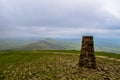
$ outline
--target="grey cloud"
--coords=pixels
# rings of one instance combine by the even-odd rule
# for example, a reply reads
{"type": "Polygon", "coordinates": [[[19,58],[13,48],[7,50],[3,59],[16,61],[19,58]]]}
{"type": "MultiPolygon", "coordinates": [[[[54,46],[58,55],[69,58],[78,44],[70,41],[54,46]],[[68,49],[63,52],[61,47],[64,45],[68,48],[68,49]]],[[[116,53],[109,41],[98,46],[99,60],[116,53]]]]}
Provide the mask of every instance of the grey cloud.
{"type": "MultiPolygon", "coordinates": [[[[57,2],[53,0],[49,1],[50,0],[40,1],[36,1],[38,0],[32,1],[33,0],[27,1],[16,1],[12,0],[14,1],[9,4],[5,6],[9,7],[8,10],[5,10],[5,13],[7,13],[3,16],[7,16],[7,17],[9,21],[9,25],[13,25],[30,26],[56,26],[63,26],[67,27],[72,26],[81,26],[92,23],[95,21],[100,20],[98,19],[102,16],[96,14],[98,8],[99,6],[96,5],[92,6],[93,5],[92,3],[88,5],[86,4],[82,4],[75,6],[75,4],[74,4],[70,6],[66,4],[62,5],[58,5],[60,1],[57,2]]],[[[8,2],[10,2],[9,0],[8,2]]]]}
{"type": "Polygon", "coordinates": [[[95,33],[91,33],[89,32],[93,30],[91,29],[103,29],[107,30],[112,29],[116,30],[119,29],[120,31],[119,22],[120,24],[120,20],[114,16],[110,13],[105,11],[104,9],[104,5],[98,0],[99,1],[93,0],[89,1],[89,0],[66,0],[1,0],[0,3],[0,12],[3,12],[1,13],[0,14],[0,31],[1,31],[0,35],[2,34],[6,35],[10,33],[11,35],[15,33],[19,35],[23,35],[23,33],[27,35],[42,35],[44,36],[59,35],[59,36],[64,34],[73,36],[76,35],[76,36],[81,34],[78,33],[80,32],[76,33],[75,29],[80,29],[77,31],[81,31],[80,33],[83,34],[100,34],[96,32],[95,33]],[[83,29],[81,28],[86,28],[86,29],[83,33],[81,30],[83,29]],[[66,30],[72,30],[67,32],[66,31],[66,30]]]}

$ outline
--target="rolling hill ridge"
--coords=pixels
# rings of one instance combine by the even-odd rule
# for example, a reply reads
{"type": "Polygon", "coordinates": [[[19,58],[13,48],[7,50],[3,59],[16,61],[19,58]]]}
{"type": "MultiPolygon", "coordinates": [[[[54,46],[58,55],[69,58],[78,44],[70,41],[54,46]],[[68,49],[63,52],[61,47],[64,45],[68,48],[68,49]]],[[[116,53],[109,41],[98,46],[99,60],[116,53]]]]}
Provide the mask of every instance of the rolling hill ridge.
{"type": "Polygon", "coordinates": [[[70,50],[71,49],[75,50],[80,47],[76,46],[78,44],[67,42],[61,41],[49,38],[47,38],[42,40],[41,40],[38,42],[33,43],[26,45],[20,48],[23,50],[70,50]]]}
{"type": "MultiPolygon", "coordinates": [[[[60,38],[61,39],[45,38],[22,38],[18,39],[18,38],[16,39],[0,39],[0,50],[80,50],[81,46],[81,39],[79,38],[62,39],[60,38]]],[[[110,52],[116,53],[120,53],[120,41],[119,43],[120,39],[118,38],[114,39],[110,38],[96,38],[95,37],[94,42],[95,51],[110,52]]]]}

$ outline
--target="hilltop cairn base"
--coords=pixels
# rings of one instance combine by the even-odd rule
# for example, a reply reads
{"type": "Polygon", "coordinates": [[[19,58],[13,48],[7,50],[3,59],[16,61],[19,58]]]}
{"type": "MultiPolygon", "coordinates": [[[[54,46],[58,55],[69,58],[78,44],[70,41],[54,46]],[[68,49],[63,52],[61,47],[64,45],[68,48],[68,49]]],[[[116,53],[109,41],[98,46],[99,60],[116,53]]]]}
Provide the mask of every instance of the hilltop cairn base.
{"type": "Polygon", "coordinates": [[[81,54],[80,52],[79,66],[82,67],[91,68],[95,69],[96,67],[96,59],[94,53],[94,45],[93,36],[83,36],[82,39],[81,54]]]}

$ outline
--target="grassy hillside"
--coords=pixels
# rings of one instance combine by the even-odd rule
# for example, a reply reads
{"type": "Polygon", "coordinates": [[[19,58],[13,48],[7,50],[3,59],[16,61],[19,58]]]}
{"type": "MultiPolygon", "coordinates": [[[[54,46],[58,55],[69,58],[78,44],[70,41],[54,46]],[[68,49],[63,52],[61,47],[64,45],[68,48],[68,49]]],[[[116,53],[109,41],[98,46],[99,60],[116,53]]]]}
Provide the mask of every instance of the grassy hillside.
{"type": "MultiPolygon", "coordinates": [[[[72,80],[70,79],[76,80],[80,79],[81,80],[119,80],[120,78],[120,62],[115,60],[111,60],[106,58],[101,58],[97,57],[97,68],[96,70],[84,68],[78,68],[78,65],[77,65],[79,58],[79,51],[69,50],[32,50],[28,51],[22,50],[20,51],[4,51],[0,52],[0,80],[38,80],[72,80]]],[[[96,56],[106,56],[110,57],[119,58],[120,60],[120,54],[106,53],[100,52],[96,52],[96,56]]]]}

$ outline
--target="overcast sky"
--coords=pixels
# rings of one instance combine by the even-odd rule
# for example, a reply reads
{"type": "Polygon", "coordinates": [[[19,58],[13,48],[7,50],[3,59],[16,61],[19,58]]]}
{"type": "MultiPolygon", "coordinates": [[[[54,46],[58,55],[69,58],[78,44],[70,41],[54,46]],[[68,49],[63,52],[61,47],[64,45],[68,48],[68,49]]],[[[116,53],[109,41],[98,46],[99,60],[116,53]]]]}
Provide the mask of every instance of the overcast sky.
{"type": "Polygon", "coordinates": [[[58,37],[67,38],[80,37],[83,35],[92,35],[96,37],[111,37],[115,38],[120,37],[120,0],[0,0],[0,37],[58,37]]]}

